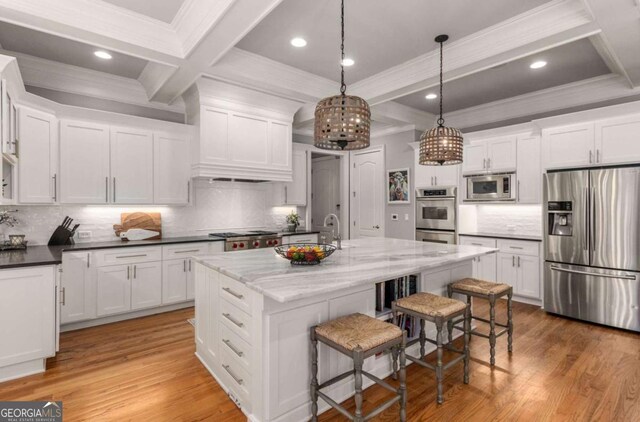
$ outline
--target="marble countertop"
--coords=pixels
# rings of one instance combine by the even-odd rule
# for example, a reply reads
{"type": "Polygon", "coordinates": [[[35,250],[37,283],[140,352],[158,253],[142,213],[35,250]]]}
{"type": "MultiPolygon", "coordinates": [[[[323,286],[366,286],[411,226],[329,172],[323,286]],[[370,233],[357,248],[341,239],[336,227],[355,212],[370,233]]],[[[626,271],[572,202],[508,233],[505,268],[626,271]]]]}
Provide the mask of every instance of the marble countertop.
{"type": "Polygon", "coordinates": [[[499,233],[477,232],[469,232],[467,233],[460,233],[459,236],[470,236],[491,238],[510,239],[518,240],[537,241],[539,242],[543,240],[541,235],[522,234],[514,233],[499,233]]]}
{"type": "Polygon", "coordinates": [[[199,257],[194,259],[206,266],[244,283],[250,288],[278,302],[288,302],[338,290],[387,280],[462,261],[466,261],[478,256],[497,252],[497,249],[462,245],[451,245],[383,238],[366,238],[342,241],[343,249],[336,251],[319,265],[313,266],[294,266],[270,249],[253,250],[199,257]]]}

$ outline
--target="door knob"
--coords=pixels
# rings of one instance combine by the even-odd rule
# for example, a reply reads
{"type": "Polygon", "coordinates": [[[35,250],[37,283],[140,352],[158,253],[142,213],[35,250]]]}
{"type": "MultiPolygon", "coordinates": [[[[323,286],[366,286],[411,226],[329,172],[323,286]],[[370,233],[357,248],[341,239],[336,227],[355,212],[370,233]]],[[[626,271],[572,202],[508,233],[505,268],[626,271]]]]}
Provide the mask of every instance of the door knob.
{"type": "Polygon", "coordinates": [[[373,225],[373,228],[378,229],[381,227],[379,225],[375,225],[374,227],[373,225]]]}

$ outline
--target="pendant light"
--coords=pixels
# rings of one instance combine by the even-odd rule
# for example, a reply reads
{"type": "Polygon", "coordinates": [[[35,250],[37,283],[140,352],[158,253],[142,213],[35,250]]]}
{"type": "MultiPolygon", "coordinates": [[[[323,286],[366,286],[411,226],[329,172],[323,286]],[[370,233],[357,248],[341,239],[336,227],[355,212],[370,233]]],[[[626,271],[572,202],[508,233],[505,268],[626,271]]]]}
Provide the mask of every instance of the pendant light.
{"type": "Polygon", "coordinates": [[[449,39],[448,35],[440,35],[435,38],[435,42],[440,43],[440,116],[437,122],[437,126],[423,133],[420,140],[419,161],[419,165],[453,165],[462,163],[463,159],[463,137],[461,132],[457,129],[444,126],[443,109],[443,44],[449,39]]]}
{"type": "Polygon", "coordinates": [[[341,59],[340,63],[341,71],[341,82],[340,95],[325,98],[319,101],[315,110],[314,137],[314,145],[320,149],[335,150],[357,150],[369,147],[370,143],[370,121],[371,115],[368,103],[363,99],[356,96],[346,95],[346,88],[344,70],[344,61],[345,57],[344,48],[344,0],[341,0],[341,59]]]}

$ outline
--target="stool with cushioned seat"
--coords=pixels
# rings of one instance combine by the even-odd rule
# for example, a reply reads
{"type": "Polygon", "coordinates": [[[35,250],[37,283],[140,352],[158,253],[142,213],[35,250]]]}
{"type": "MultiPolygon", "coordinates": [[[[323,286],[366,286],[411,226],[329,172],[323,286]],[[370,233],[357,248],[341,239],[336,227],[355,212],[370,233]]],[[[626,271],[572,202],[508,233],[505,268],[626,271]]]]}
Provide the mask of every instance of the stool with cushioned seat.
{"type": "MultiPolygon", "coordinates": [[[[512,353],[513,326],[512,303],[513,289],[511,285],[470,278],[465,278],[448,285],[448,296],[452,297],[453,293],[464,294],[467,298],[467,302],[471,307],[472,297],[482,298],[488,300],[490,305],[490,318],[489,320],[471,315],[471,319],[475,319],[490,324],[490,331],[489,335],[480,333],[476,330],[471,330],[470,334],[489,339],[490,347],[490,364],[495,366],[495,354],[496,338],[506,333],[508,334],[508,352],[512,353]],[[495,322],[495,300],[507,295],[507,324],[503,324],[495,322]],[[496,333],[496,326],[504,328],[500,332],[496,333]]],[[[449,332],[451,333],[452,326],[458,325],[460,321],[449,321],[449,332]]]]}
{"type": "MultiPolygon", "coordinates": [[[[469,351],[468,347],[470,327],[470,306],[461,301],[424,292],[420,292],[398,300],[391,303],[395,321],[397,322],[400,313],[417,318],[420,322],[420,333],[419,337],[407,343],[407,348],[419,341],[420,345],[420,359],[407,355],[406,358],[422,366],[435,371],[437,383],[437,401],[440,405],[443,401],[443,389],[442,385],[443,371],[462,360],[464,361],[464,383],[469,384],[469,351]],[[445,344],[443,338],[443,332],[444,324],[459,316],[463,316],[464,324],[464,346],[463,350],[455,349],[450,341],[445,344]],[[435,366],[424,361],[425,351],[425,345],[427,341],[437,346],[437,361],[435,366]],[[435,323],[437,333],[435,341],[427,338],[425,331],[425,320],[435,323]],[[461,355],[443,365],[443,347],[461,355]]],[[[394,369],[396,364],[394,359],[394,369]]]]}
{"type": "Polygon", "coordinates": [[[406,421],[405,346],[406,334],[397,326],[360,313],[345,316],[311,327],[310,334],[312,349],[311,388],[312,410],[312,421],[317,421],[318,407],[317,403],[319,396],[330,405],[350,420],[359,422],[371,419],[395,403],[400,402],[400,421],[406,421]],[[346,372],[320,384],[317,379],[318,371],[318,341],[352,358],[354,362],[354,369],[346,372]],[[369,357],[391,349],[395,363],[400,358],[400,369],[394,363],[394,369],[399,377],[399,388],[395,388],[383,380],[363,370],[364,360],[369,357]],[[355,415],[351,415],[345,408],[322,392],[319,391],[353,374],[355,378],[355,402],[356,406],[355,415]],[[363,415],[362,410],[363,397],[362,392],[362,379],[363,375],[385,388],[395,393],[395,397],[378,406],[367,415],[363,415]]]}

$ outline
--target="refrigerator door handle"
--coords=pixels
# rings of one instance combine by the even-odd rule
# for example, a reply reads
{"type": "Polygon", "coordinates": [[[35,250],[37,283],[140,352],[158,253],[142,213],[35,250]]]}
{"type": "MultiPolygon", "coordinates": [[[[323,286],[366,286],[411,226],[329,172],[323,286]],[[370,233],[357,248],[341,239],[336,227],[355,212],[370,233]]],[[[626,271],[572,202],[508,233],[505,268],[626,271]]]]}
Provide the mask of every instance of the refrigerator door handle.
{"type": "Polygon", "coordinates": [[[618,275],[599,273],[594,273],[586,271],[574,270],[567,269],[558,267],[551,264],[551,270],[556,271],[574,274],[584,275],[597,277],[618,279],[633,280],[637,279],[635,275],[618,275]]]}
{"type": "Polygon", "coordinates": [[[595,254],[596,249],[595,245],[596,235],[596,227],[595,198],[595,188],[591,188],[590,209],[591,230],[590,233],[590,241],[592,250],[595,254]]]}
{"type": "Polygon", "coordinates": [[[586,187],[588,188],[584,188],[584,223],[583,242],[583,246],[584,244],[583,250],[589,252],[589,239],[590,223],[589,212],[590,208],[589,206],[590,192],[590,188],[586,187]]]}

